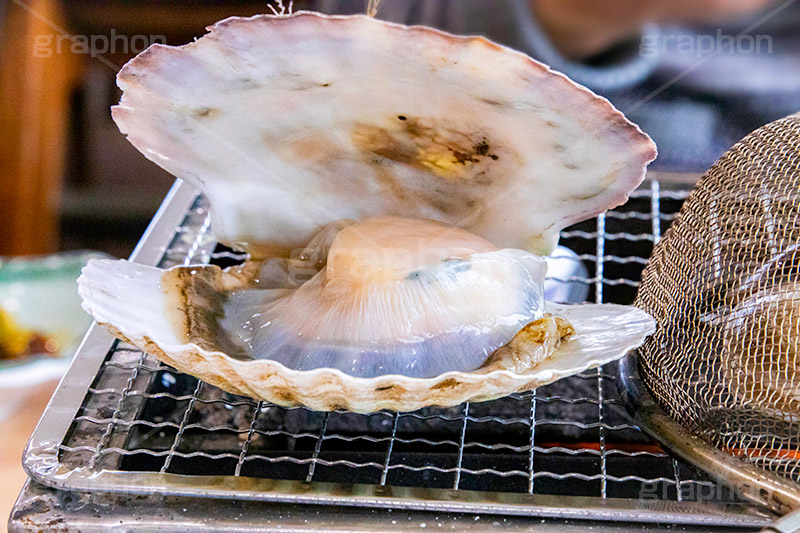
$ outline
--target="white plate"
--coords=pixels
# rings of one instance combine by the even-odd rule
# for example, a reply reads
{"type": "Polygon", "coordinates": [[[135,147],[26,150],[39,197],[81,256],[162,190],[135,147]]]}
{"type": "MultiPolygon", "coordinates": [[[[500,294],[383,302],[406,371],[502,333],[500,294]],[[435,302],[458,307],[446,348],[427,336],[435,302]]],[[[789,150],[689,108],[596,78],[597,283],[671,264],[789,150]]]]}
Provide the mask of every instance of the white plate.
{"type": "Polygon", "coordinates": [[[7,313],[17,325],[57,340],[60,346],[54,355],[35,355],[17,360],[0,361],[0,389],[18,389],[60,378],[92,321],[90,316],[81,310],[76,281],[82,268],[89,259],[109,256],[97,252],[78,251],[45,256],[0,259],[0,309],[7,313]]]}

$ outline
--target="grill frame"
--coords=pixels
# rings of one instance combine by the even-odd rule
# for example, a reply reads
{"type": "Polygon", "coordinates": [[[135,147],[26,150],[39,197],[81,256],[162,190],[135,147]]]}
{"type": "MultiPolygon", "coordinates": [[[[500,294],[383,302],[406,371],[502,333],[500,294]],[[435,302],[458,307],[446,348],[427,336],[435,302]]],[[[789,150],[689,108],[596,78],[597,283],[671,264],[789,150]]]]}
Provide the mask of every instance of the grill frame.
{"type": "MultiPolygon", "coordinates": [[[[623,428],[606,424],[606,397],[613,385],[609,368],[592,370],[582,379],[597,380],[597,423],[583,428],[597,427],[600,474],[592,478],[600,482],[599,496],[557,496],[533,492],[537,472],[530,468],[528,493],[478,491],[458,489],[463,474],[474,475],[462,465],[468,423],[476,420],[469,416],[470,403],[464,406],[453,489],[386,485],[400,415],[393,415],[392,430],[379,485],[350,484],[313,481],[315,466],[321,464],[320,447],[325,438],[324,425],[310,461],[306,480],[278,480],[237,476],[187,476],[167,472],[186,428],[191,407],[197,402],[203,386],[199,382],[189,404],[160,473],[115,471],[105,452],[126,439],[119,429],[128,423],[119,408],[132,391],[140,391],[147,365],[156,359],[131,352],[134,362],[121,390],[122,394],[87,466],[76,468],[63,463],[63,444],[96,376],[107,366],[106,355],[119,343],[95,324],[91,327],[33,435],[22,462],[33,480],[55,489],[137,494],[157,493],[178,496],[228,498],[299,503],[377,507],[425,511],[447,511],[604,520],[745,526],[762,526],[774,517],[746,504],[729,502],[681,501],[677,508],[674,500],[631,499],[608,497],[608,484],[625,481],[671,483],[680,488],[686,482],[714,488],[712,481],[680,478],[679,463],[672,458],[676,479],[609,476],[607,469],[608,457],[621,453],[606,444],[608,434],[621,429],[639,429],[630,424],[623,428]]],[[[144,264],[157,265],[165,255],[171,264],[202,262],[210,257],[208,232],[208,212],[199,213],[193,227],[201,238],[191,238],[191,227],[181,224],[194,203],[198,192],[182,182],[176,182],[130,259],[144,264]]],[[[685,194],[685,188],[676,188],[680,192],[661,191],[661,183],[670,181],[668,176],[649,180],[644,194],[651,199],[650,234],[605,233],[606,217],[627,218],[619,212],[600,216],[596,233],[574,230],[566,237],[595,238],[596,273],[591,280],[598,301],[602,301],[605,286],[632,284],[631,280],[604,278],[607,239],[656,242],[661,235],[661,198],[685,194]]],[[[234,472],[240,474],[262,402],[258,402],[234,472]]],[[[554,399],[537,397],[535,391],[529,397],[534,420],[538,403],[554,399]]],[[[535,453],[548,453],[534,446],[528,450],[532,466],[535,453]]],[[[540,420],[529,423],[532,442],[540,420]]],[[[628,218],[647,219],[638,212],[628,218]]],[[[581,478],[570,471],[565,479],[581,478]]]]}

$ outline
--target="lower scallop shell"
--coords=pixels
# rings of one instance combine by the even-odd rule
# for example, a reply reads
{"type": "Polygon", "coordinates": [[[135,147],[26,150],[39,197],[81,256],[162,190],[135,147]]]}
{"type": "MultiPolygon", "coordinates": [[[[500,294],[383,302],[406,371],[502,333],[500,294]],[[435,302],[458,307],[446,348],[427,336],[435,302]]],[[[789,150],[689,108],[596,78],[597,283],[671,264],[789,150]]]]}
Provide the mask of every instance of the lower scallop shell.
{"type": "Polygon", "coordinates": [[[654,329],[653,318],[637,308],[607,304],[591,304],[568,306],[547,303],[547,311],[552,314],[529,324],[509,343],[495,352],[482,367],[470,372],[447,372],[431,378],[414,378],[398,375],[384,375],[372,378],[356,378],[336,369],[292,370],[277,362],[268,360],[239,359],[194,342],[187,343],[180,339],[168,319],[174,306],[161,287],[162,270],[123,261],[102,260],[89,262],[78,283],[84,307],[101,324],[116,336],[159,358],[163,362],[232,393],[253,397],[284,406],[303,405],[312,409],[325,411],[339,409],[365,413],[381,410],[411,411],[428,406],[451,406],[467,401],[484,401],[535,388],[617,359],[640,344],[654,329]]]}

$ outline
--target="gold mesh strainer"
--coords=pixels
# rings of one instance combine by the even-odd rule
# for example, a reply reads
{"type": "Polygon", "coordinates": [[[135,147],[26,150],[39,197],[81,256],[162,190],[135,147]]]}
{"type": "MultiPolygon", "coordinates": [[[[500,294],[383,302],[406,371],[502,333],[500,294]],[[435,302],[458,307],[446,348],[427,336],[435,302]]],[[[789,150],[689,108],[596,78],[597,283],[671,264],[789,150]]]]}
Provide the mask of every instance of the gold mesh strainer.
{"type": "Polygon", "coordinates": [[[658,329],[639,350],[638,371],[645,389],[657,406],[639,405],[639,414],[670,448],[718,478],[730,483],[744,496],[782,513],[800,507],[800,272],[800,113],[775,122],[750,134],[731,149],[701,178],[666,235],[656,246],[645,271],[635,304],[657,318],[658,329]]]}

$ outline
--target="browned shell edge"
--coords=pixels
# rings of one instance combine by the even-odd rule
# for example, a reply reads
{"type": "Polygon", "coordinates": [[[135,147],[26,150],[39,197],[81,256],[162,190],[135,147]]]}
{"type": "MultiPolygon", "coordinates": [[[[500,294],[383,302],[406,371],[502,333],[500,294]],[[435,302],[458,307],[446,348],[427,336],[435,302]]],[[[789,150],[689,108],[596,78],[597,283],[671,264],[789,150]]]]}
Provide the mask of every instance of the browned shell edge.
{"type": "MultiPolygon", "coordinates": [[[[335,21],[373,20],[393,29],[405,32],[412,38],[416,34],[436,36],[442,39],[473,45],[479,45],[502,53],[515,55],[526,63],[531,70],[551,76],[563,85],[565,92],[582,95],[590,106],[595,107],[599,116],[608,116],[608,127],[623,137],[628,137],[628,141],[638,155],[640,165],[633,165],[627,172],[623,171],[624,181],[617,186],[618,194],[609,200],[608,204],[598,209],[579,213],[558,222],[554,227],[544,229],[556,231],[627,202],[629,192],[636,188],[644,179],[647,165],[657,157],[657,148],[652,140],[640,127],[629,120],[610,101],[587,88],[573,81],[565,75],[517,50],[496,43],[482,36],[459,36],[437,29],[424,26],[410,26],[370,18],[366,15],[330,15],[309,11],[298,11],[291,15],[281,16],[263,14],[249,17],[229,17],[207,27],[209,33],[200,38],[220,36],[230,28],[262,20],[277,22],[294,22],[305,19],[335,21]]],[[[169,54],[196,46],[198,39],[185,45],[172,46],[155,43],[126,63],[117,75],[117,84],[124,91],[124,83],[133,83],[138,70],[147,68],[148,63],[157,61],[160,54],[169,54]]]]}
{"type": "Polygon", "coordinates": [[[364,413],[386,410],[407,412],[426,407],[449,407],[468,401],[485,401],[536,388],[543,383],[534,376],[526,377],[527,373],[535,369],[536,365],[551,355],[562,341],[574,333],[572,326],[563,319],[548,315],[527,325],[507,345],[494,352],[500,356],[491,358],[482,368],[472,372],[450,372],[436,378],[420,379],[401,376],[380,376],[376,378],[351,378],[331,370],[329,375],[316,377],[315,384],[329,389],[332,393],[323,399],[318,397],[313,386],[308,393],[290,379],[292,375],[309,375],[313,372],[292,371],[275,362],[259,360],[244,362],[249,365],[260,364],[271,370],[265,375],[250,375],[244,380],[235,368],[236,363],[219,352],[206,352],[193,345],[187,345],[188,349],[174,356],[169,355],[152,339],[146,336],[129,337],[109,323],[98,323],[119,339],[133,345],[178,370],[196,377],[229,393],[257,398],[285,407],[303,406],[320,411],[343,410],[364,413]],[[535,361],[519,367],[520,355],[527,351],[535,361]],[[250,386],[255,382],[264,382],[261,393],[250,386]],[[509,364],[517,364],[516,368],[509,368],[509,364]]]}

